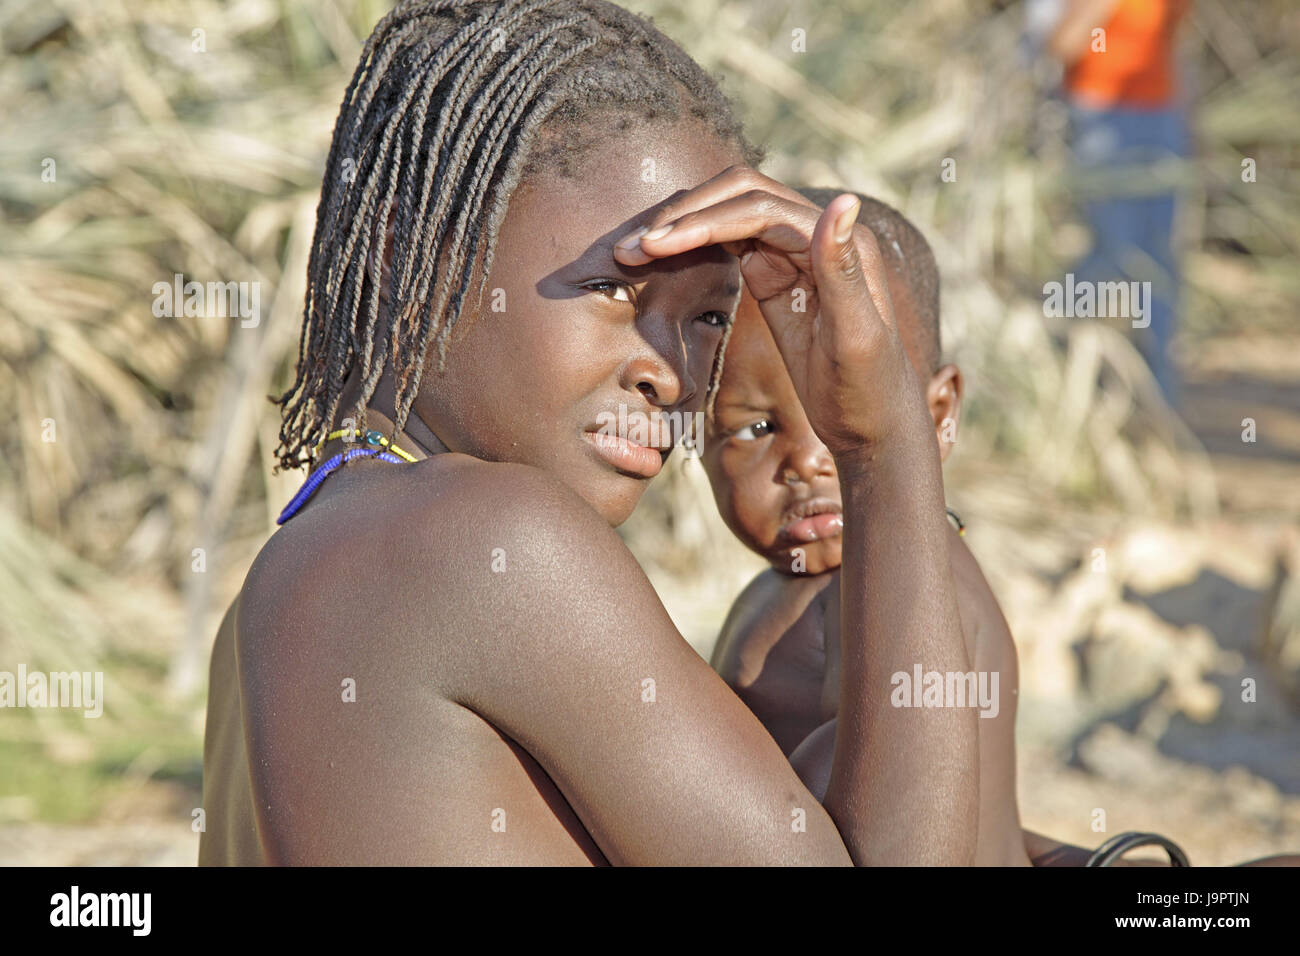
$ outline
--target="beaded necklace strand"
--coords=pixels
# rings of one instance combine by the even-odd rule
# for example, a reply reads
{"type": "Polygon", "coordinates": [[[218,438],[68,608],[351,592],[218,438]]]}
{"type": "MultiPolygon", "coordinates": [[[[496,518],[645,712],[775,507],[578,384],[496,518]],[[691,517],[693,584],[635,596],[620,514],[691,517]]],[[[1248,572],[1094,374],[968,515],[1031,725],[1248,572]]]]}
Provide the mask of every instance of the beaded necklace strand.
{"type": "MultiPolygon", "coordinates": [[[[378,447],[352,449],[335,455],[319,467],[307,480],[277,518],[276,525],[282,525],[290,519],[302,508],[328,476],[347,462],[360,457],[372,457],[392,463],[415,463],[417,459],[391,442],[378,431],[372,429],[363,434],[367,444],[378,447]]],[[[343,429],[331,433],[317,446],[318,450],[331,440],[346,436],[354,437],[362,433],[358,429],[343,429]]]]}
{"type": "MultiPolygon", "coordinates": [[[[379,431],[375,429],[370,429],[364,433],[364,439],[368,445],[383,447],[390,450],[403,460],[409,463],[415,463],[417,459],[405,451],[394,445],[379,431]]],[[[330,433],[316,446],[316,450],[322,448],[327,442],[341,437],[350,436],[354,437],[362,434],[360,429],[341,429],[330,433]]]]}

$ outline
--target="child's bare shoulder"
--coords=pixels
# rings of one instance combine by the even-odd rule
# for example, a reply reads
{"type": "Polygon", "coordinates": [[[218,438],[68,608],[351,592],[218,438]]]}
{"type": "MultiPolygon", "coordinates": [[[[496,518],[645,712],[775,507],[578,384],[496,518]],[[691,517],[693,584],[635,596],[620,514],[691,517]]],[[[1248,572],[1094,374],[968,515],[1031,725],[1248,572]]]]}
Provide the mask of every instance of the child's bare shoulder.
{"type": "Polygon", "coordinates": [[[730,684],[741,677],[743,671],[760,670],[770,648],[801,621],[813,600],[829,582],[830,575],[811,577],[785,575],[767,567],[751,581],[734,601],[726,617],[711,659],[712,666],[730,684]]]}
{"type": "Polygon", "coordinates": [[[975,557],[962,537],[954,529],[949,529],[950,560],[963,628],[968,640],[968,650],[974,657],[973,664],[978,669],[995,669],[1010,675],[1015,675],[1016,655],[1014,643],[1004,614],[975,557]]]}
{"type": "Polygon", "coordinates": [[[971,666],[978,673],[998,676],[994,687],[996,711],[987,712],[992,719],[980,720],[981,818],[976,860],[977,865],[1028,865],[1016,802],[1014,729],[1016,720],[1018,687],[1018,663],[1014,642],[1004,614],[973,553],[958,533],[950,530],[950,559],[971,666]]]}

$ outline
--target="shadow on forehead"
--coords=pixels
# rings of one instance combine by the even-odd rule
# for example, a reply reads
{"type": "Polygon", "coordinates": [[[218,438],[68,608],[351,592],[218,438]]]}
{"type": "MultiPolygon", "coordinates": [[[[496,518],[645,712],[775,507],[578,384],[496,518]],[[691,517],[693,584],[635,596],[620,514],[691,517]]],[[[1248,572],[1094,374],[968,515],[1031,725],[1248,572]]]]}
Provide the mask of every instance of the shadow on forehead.
{"type": "MultiPolygon", "coordinates": [[[[700,297],[736,299],[741,289],[738,260],[719,246],[707,246],[637,266],[621,263],[614,256],[614,245],[651,220],[664,205],[681,196],[686,190],[677,190],[654,204],[643,208],[598,236],[572,258],[543,276],[534,288],[545,299],[571,298],[586,294],[586,290],[574,286],[573,282],[603,277],[637,285],[659,277],[684,276],[685,270],[692,270],[691,281],[701,282],[700,297]]],[[[589,203],[577,209],[561,199],[553,212],[569,212],[564,219],[553,218],[547,209],[528,210],[545,219],[541,222],[520,221],[519,225],[535,237],[540,257],[552,249],[562,254],[567,248],[575,248],[592,229],[599,228],[600,211],[589,203]]],[[[539,183],[525,201],[546,203],[540,192],[547,187],[539,183]]]]}
{"type": "Polygon", "coordinates": [[[717,246],[708,246],[675,256],[659,259],[640,266],[625,265],[614,258],[614,244],[636,228],[645,217],[638,216],[628,220],[596,239],[581,254],[543,276],[536,284],[535,289],[540,296],[550,299],[572,298],[587,294],[587,290],[574,285],[575,281],[600,277],[619,280],[631,285],[638,285],[656,278],[681,276],[691,269],[691,280],[701,282],[700,298],[734,299],[742,291],[737,260],[717,246]]]}

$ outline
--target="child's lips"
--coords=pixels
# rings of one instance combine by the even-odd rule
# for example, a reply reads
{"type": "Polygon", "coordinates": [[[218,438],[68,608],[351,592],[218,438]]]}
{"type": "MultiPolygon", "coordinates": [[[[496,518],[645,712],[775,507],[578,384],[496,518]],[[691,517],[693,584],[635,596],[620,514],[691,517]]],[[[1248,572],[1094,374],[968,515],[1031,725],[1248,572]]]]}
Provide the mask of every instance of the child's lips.
{"type": "Polygon", "coordinates": [[[779,531],[779,535],[784,539],[800,543],[808,543],[840,535],[843,527],[842,509],[839,503],[831,499],[809,499],[799,502],[787,509],[783,516],[785,520],[779,531]]]}
{"type": "Polygon", "coordinates": [[[781,530],[784,536],[799,542],[808,543],[840,535],[843,527],[842,517],[836,514],[822,513],[787,524],[781,530]]]}

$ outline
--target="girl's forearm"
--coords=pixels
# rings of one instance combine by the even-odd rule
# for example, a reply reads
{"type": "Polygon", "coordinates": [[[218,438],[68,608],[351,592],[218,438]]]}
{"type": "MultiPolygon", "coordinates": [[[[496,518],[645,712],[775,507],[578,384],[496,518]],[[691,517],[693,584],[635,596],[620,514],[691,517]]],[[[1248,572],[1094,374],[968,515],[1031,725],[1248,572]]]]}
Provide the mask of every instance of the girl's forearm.
{"type": "Polygon", "coordinates": [[[841,595],[841,690],[834,762],[824,805],[840,827],[854,860],[860,864],[967,864],[974,859],[978,822],[977,712],[969,707],[920,708],[919,688],[913,688],[912,707],[893,706],[893,675],[902,673],[911,682],[918,664],[922,672],[967,673],[969,668],[948,556],[946,520],[938,455],[919,438],[863,453],[854,460],[838,461],[845,515],[841,595]]]}

